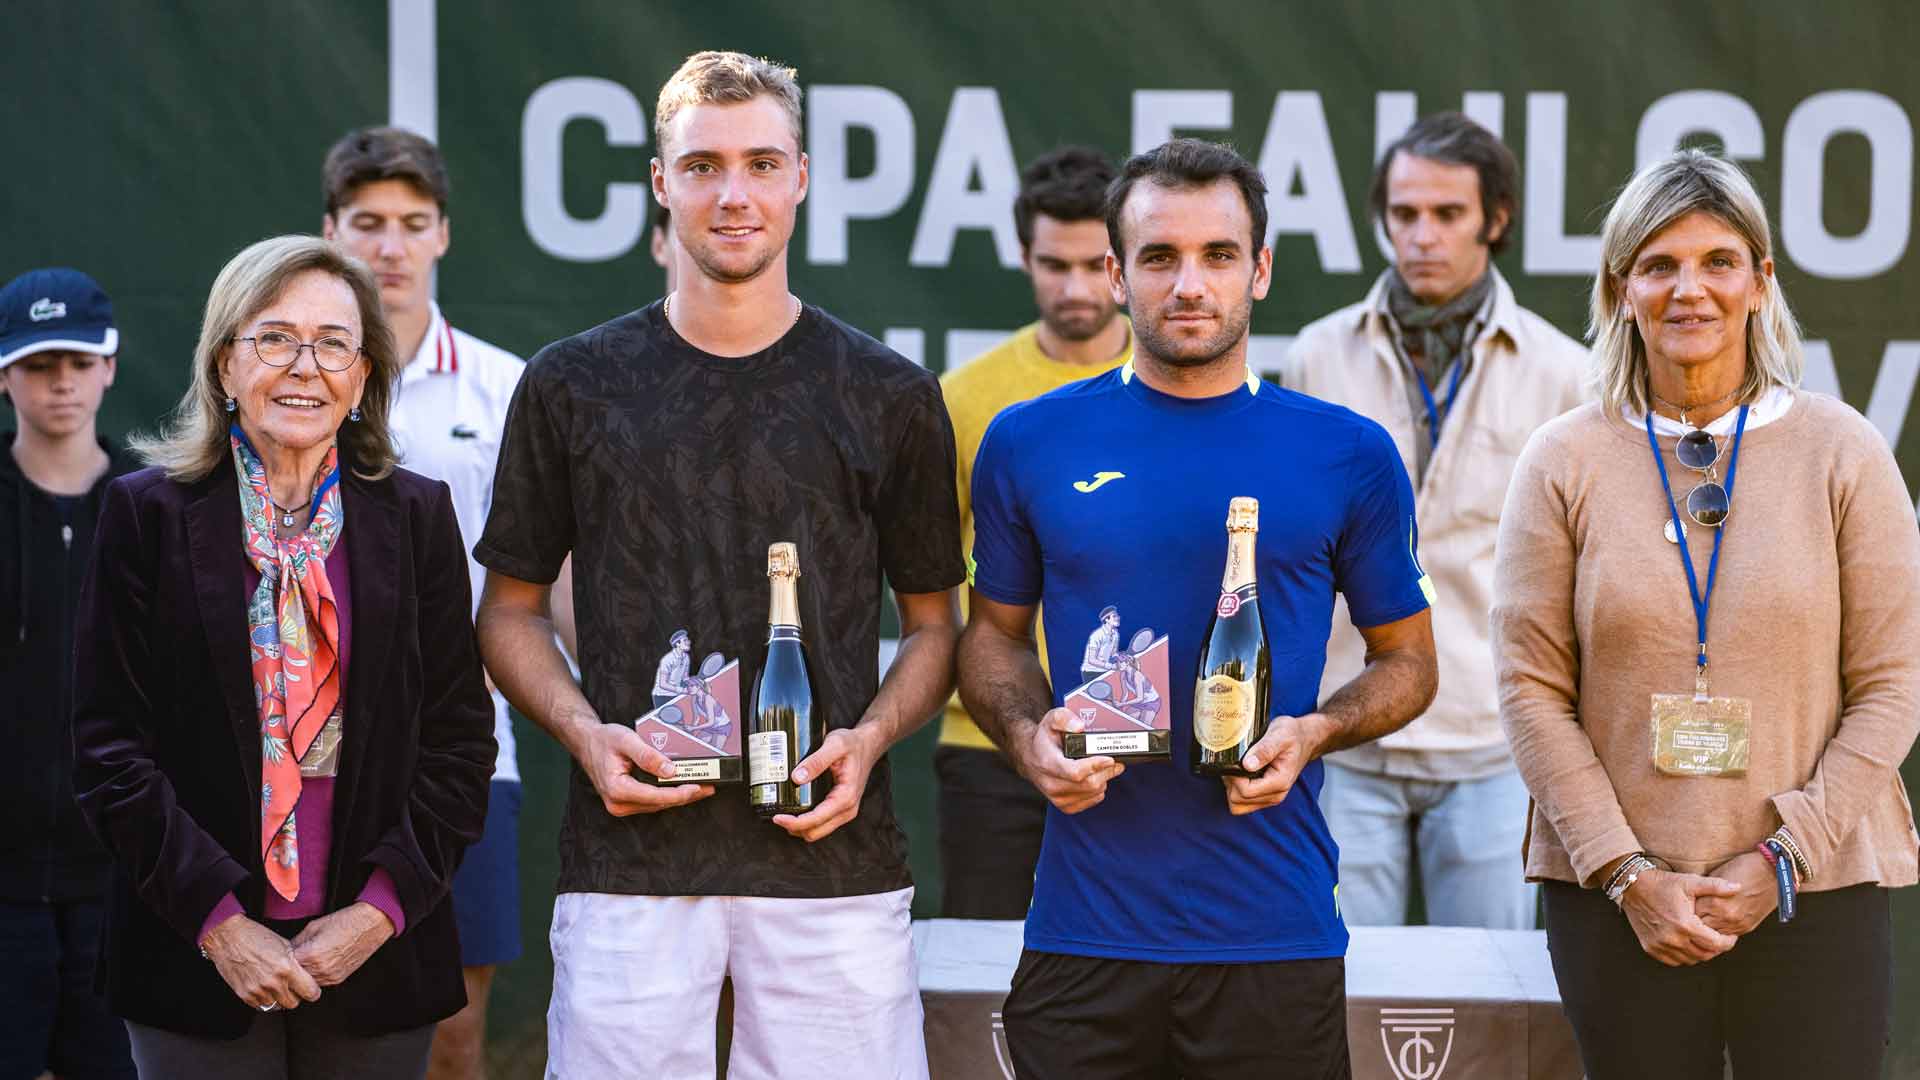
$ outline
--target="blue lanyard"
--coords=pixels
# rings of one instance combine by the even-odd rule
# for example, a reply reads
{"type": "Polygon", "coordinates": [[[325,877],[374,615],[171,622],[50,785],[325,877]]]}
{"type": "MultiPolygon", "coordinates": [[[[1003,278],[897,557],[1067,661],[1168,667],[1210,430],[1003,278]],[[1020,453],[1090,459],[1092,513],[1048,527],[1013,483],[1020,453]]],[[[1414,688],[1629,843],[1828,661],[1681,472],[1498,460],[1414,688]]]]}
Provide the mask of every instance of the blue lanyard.
{"type": "MultiPolygon", "coordinates": [[[[314,490],[308,505],[314,505],[317,513],[317,505],[340,480],[340,471],[337,456],[335,466],[314,490]]],[[[238,423],[230,423],[230,433],[247,447],[257,460],[259,454],[238,423]]]]}
{"type": "MultiPolygon", "coordinates": [[[[1701,591],[1690,555],[1687,538],[1673,494],[1668,471],[1654,432],[1652,413],[1650,409],[1646,417],[1646,432],[1666,495],[1675,532],[1676,545],[1684,567],[1696,616],[1698,649],[1697,666],[1703,674],[1707,663],[1707,624],[1710,601],[1717,574],[1717,567],[1727,526],[1726,520],[1716,529],[1705,593],[1701,591]]],[[[1740,409],[1724,486],[1731,504],[1740,445],[1750,408],[1744,404],[1740,409]]]]}
{"type": "Polygon", "coordinates": [[[1445,418],[1450,414],[1457,396],[1466,358],[1462,356],[1455,359],[1449,380],[1448,393],[1444,412],[1437,406],[1435,398],[1418,364],[1409,362],[1417,381],[1429,419],[1429,432],[1432,445],[1436,449],[1440,438],[1440,430],[1445,418]]]}
{"type": "Polygon", "coordinates": [[[317,513],[319,503],[323,501],[331,488],[337,485],[340,479],[340,471],[337,457],[335,466],[323,479],[320,485],[315,488],[309,503],[314,506],[317,513]]]}

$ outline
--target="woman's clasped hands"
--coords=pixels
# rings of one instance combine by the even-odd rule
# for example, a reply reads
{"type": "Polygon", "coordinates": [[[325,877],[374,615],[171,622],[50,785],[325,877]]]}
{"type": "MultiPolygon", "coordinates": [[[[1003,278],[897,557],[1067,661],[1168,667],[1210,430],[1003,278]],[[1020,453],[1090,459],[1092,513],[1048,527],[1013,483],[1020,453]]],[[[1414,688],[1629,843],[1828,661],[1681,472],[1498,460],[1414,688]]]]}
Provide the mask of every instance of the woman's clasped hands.
{"type": "Polygon", "coordinates": [[[318,1000],[324,987],[340,985],[395,933],[392,922],[373,905],[360,901],[342,910],[313,920],[291,942],[258,922],[238,913],[206,933],[201,949],[239,999],[264,1013],[318,1000]]]}
{"type": "Polygon", "coordinates": [[[1687,966],[1705,962],[1733,948],[1739,937],[1753,930],[1776,909],[1778,901],[1773,871],[1756,851],[1731,858],[1704,876],[1663,870],[1645,870],[1621,898],[1621,905],[1645,953],[1670,966],[1687,966]]]}

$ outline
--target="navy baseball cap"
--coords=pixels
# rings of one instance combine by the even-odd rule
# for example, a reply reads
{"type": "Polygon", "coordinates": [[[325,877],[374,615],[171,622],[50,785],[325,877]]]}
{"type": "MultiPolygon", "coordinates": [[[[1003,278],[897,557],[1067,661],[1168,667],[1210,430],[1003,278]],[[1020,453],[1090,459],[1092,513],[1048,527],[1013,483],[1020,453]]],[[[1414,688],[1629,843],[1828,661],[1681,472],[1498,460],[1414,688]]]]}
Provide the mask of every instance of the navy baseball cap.
{"type": "Polygon", "coordinates": [[[85,273],[69,268],[47,268],[27,271],[0,288],[0,370],[26,356],[43,351],[77,351],[114,356],[119,343],[110,300],[97,283],[85,273]]]}

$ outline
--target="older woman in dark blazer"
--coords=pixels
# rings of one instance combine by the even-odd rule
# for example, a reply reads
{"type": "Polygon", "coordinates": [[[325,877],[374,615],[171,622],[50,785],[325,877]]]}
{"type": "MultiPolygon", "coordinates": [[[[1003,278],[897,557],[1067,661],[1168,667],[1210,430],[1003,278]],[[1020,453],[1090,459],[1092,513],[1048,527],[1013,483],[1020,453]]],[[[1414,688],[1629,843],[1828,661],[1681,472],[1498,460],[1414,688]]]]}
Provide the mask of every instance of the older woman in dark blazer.
{"type": "Polygon", "coordinates": [[[102,965],[112,1006],[127,1022],[142,1076],[412,1077],[423,1073],[434,1024],[465,1003],[454,921],[444,896],[463,851],[480,834],[494,753],[491,711],[472,634],[466,561],[446,485],[396,469],[385,417],[400,370],[373,278],[364,267],[315,237],[281,237],[249,246],[221,271],[209,298],[189,389],[165,433],[135,445],[153,467],[114,482],[104,500],[95,559],[82,593],[77,634],[76,787],[80,804],[117,864],[102,965]]]}

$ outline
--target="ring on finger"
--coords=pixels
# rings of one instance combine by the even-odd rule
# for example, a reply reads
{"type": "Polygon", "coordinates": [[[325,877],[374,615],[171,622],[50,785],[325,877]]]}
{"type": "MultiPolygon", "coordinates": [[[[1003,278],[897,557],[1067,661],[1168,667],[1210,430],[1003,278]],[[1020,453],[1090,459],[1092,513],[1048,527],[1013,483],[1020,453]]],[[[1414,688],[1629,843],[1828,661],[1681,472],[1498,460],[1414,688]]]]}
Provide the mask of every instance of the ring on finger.
{"type": "Polygon", "coordinates": [[[270,1001],[266,1003],[256,1006],[257,1010],[263,1013],[269,1013],[279,1008],[279,1003],[270,1001]]]}

